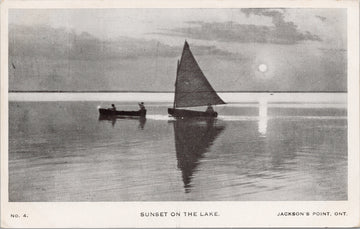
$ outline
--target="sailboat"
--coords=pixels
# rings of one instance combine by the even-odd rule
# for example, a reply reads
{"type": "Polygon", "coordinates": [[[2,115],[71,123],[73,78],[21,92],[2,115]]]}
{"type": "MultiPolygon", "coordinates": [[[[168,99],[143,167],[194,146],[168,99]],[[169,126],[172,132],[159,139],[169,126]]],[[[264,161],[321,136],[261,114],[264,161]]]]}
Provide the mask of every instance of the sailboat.
{"type": "Polygon", "coordinates": [[[177,67],[177,71],[175,85],[175,96],[173,106],[173,108],[168,108],[168,114],[174,117],[217,117],[217,112],[211,111],[198,111],[183,109],[177,109],[181,108],[203,106],[208,106],[220,104],[226,104],[217,94],[206,78],[199,66],[193,55],[186,40],[185,42],[181,58],[178,62],[177,67]]]}

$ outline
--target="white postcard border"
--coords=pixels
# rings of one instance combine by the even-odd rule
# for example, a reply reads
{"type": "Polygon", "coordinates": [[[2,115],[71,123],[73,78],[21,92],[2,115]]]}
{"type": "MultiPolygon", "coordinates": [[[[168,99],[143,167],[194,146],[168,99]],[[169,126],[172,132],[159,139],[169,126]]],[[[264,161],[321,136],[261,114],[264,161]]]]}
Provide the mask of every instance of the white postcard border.
{"type": "Polygon", "coordinates": [[[88,228],[107,227],[160,227],[288,227],[349,227],[360,226],[359,197],[359,48],[359,2],[354,0],[343,1],[327,0],[302,1],[284,0],[275,1],[267,0],[260,1],[210,0],[194,0],[190,1],[170,0],[163,0],[111,1],[106,0],[84,1],[14,1],[1,1],[1,226],[6,227],[53,228],[76,227],[88,228]],[[348,201],[221,201],[211,202],[207,201],[177,202],[168,201],[156,202],[8,202],[8,76],[8,10],[14,8],[115,8],[121,8],[262,8],[347,8],[348,22],[348,201]],[[278,212],[332,212],[333,216],[292,216],[284,217],[277,216],[278,212]],[[218,212],[220,216],[208,217],[200,217],[170,216],[174,212],[196,212],[200,213],[205,211],[218,212]],[[141,217],[140,212],[167,212],[167,217],[141,217]],[[335,212],[346,212],[347,216],[335,216],[335,212]],[[17,213],[19,218],[10,217],[17,213]],[[28,217],[23,217],[24,213],[28,217]]]}

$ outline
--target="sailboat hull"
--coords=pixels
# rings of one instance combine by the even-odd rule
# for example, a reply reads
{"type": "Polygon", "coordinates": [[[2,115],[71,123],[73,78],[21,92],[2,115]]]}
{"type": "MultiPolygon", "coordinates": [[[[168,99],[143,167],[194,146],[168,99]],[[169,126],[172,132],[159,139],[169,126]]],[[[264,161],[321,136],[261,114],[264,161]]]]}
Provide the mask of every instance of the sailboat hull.
{"type": "Polygon", "coordinates": [[[168,114],[174,117],[217,117],[217,112],[209,112],[195,111],[191,110],[181,109],[168,108],[168,114]]]}

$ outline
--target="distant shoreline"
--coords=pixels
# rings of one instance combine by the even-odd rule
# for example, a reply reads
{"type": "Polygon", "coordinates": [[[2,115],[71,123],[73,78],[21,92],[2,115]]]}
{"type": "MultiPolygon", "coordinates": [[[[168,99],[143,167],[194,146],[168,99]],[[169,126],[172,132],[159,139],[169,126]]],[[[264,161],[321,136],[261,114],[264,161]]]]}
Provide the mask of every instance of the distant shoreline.
{"type": "MultiPolygon", "coordinates": [[[[106,91],[102,92],[86,91],[78,91],[74,92],[66,91],[39,91],[41,92],[32,91],[28,92],[20,91],[8,93],[9,101],[118,101],[125,102],[129,101],[158,102],[164,102],[173,103],[174,97],[174,92],[161,92],[157,91],[153,92],[147,91],[136,92],[130,91],[106,91]]],[[[308,92],[304,93],[299,91],[293,92],[283,92],[285,91],[278,92],[270,91],[254,92],[245,91],[241,92],[217,92],[222,99],[228,103],[249,102],[257,102],[265,100],[269,102],[298,102],[311,103],[315,102],[322,103],[347,103],[348,93],[338,92],[308,92]]]]}
{"type": "MultiPolygon", "coordinates": [[[[86,90],[82,91],[75,91],[55,90],[50,90],[46,91],[40,90],[39,91],[33,90],[31,91],[9,90],[8,93],[174,93],[174,91],[134,91],[114,90],[109,90],[105,91],[101,90],[95,91],[90,91],[86,90]]],[[[347,91],[216,91],[219,93],[347,93],[347,91]]]]}

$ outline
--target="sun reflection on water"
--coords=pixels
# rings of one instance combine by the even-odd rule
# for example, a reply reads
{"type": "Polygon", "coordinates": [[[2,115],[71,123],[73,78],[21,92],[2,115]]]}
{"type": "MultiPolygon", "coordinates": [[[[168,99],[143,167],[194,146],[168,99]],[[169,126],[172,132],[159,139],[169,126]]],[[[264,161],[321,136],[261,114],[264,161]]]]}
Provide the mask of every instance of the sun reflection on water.
{"type": "Polygon", "coordinates": [[[258,129],[259,133],[263,136],[266,136],[267,126],[268,117],[267,114],[267,99],[265,98],[260,98],[259,101],[259,112],[258,129]]]}

